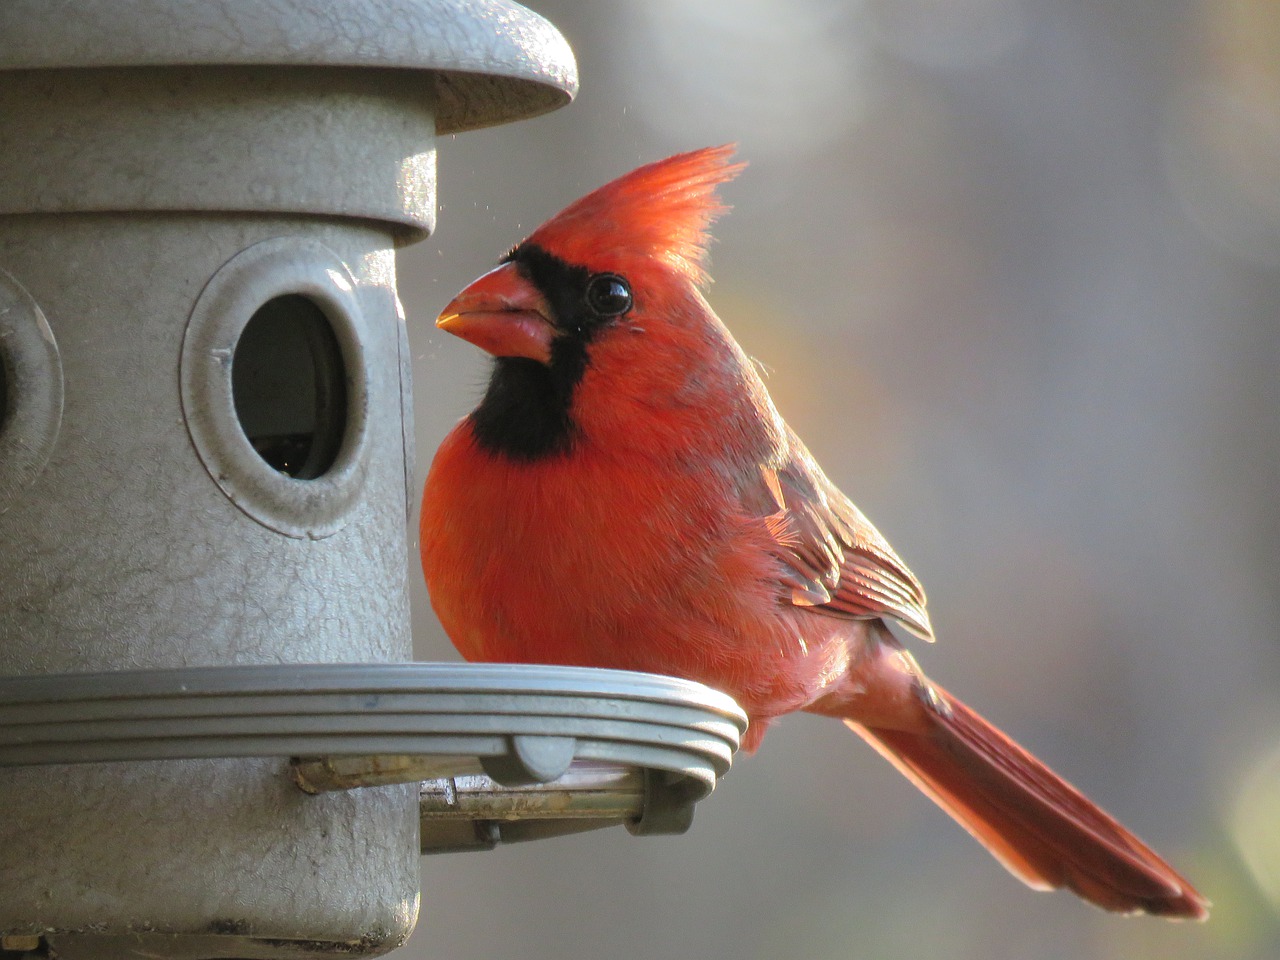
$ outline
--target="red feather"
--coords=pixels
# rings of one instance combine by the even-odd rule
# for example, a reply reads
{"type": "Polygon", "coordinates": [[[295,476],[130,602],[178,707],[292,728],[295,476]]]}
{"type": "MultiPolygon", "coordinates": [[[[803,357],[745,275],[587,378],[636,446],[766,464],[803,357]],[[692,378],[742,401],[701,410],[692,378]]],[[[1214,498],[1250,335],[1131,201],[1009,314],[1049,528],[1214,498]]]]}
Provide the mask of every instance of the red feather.
{"type": "Polygon", "coordinates": [[[647,258],[664,262],[689,280],[701,284],[707,279],[703,269],[711,222],[727,209],[718,199],[715,188],[736,176],[746,165],[732,162],[733,144],[687,152],[639,168],[579,199],[530,235],[527,241],[548,249],[570,262],[587,266],[616,257],[647,258]]]}
{"type": "Polygon", "coordinates": [[[800,709],[843,719],[985,845],[1013,873],[1036,888],[1065,886],[1106,909],[1203,919],[1208,904],[1174,869],[1089,800],[959,701],[931,684],[881,620],[892,618],[923,638],[933,638],[922,587],[885,539],[828,478],[777,413],[754,367],[699,292],[710,222],[723,210],[715,189],[740,171],[727,146],[682,154],[641,168],[578,200],[533,233],[503,264],[457,296],[437,322],[500,357],[485,402],[442,443],[427,478],[421,521],[422,561],[434,608],[457,648],[469,659],[586,665],[671,673],[732,693],[752,718],[745,749],[755,750],[772,719],[800,709]],[[605,280],[611,300],[630,307],[606,314],[591,307],[591,278],[605,280]]]}

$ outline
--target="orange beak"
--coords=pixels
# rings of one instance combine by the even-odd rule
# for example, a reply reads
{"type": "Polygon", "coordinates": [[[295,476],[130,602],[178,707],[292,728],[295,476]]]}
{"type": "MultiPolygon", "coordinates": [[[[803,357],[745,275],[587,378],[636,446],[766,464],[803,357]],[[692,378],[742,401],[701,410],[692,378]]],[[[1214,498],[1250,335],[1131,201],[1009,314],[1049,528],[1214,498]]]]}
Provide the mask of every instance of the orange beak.
{"type": "Polygon", "coordinates": [[[506,263],[488,272],[469,285],[444,308],[436,322],[438,328],[462,338],[497,357],[525,357],[544,363],[550,363],[552,341],[556,334],[545,299],[533,284],[521,276],[513,263],[506,263]]]}

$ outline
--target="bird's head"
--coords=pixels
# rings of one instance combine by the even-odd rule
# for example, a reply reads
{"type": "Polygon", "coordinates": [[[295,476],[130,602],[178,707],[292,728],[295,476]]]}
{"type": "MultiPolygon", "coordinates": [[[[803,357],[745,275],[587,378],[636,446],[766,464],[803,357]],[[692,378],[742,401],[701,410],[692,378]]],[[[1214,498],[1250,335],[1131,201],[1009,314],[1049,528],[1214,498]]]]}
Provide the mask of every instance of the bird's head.
{"type": "Polygon", "coordinates": [[[660,400],[697,402],[687,391],[708,364],[743,363],[739,350],[700,295],[710,222],[725,209],[716,195],[717,186],[735,176],[744,165],[731,162],[733,146],[719,146],[677,155],[636,169],[574,202],[519,243],[498,265],[466,288],[443,309],[436,326],[484,349],[498,359],[487,396],[472,418],[479,438],[495,449],[529,458],[563,450],[595,417],[625,417],[630,400],[651,407],[660,400]],[[583,404],[580,395],[607,389],[609,404],[583,404]]]}

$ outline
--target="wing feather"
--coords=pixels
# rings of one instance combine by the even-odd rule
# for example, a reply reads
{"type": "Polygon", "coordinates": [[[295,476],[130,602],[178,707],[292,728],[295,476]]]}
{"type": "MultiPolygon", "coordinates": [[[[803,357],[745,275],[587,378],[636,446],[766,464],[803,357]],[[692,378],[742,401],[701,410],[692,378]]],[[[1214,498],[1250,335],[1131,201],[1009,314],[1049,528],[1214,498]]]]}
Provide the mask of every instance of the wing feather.
{"type": "Polygon", "coordinates": [[[934,639],[922,585],[858,508],[824,474],[800,440],[788,430],[786,457],[778,465],[761,469],[770,500],[778,509],[765,520],[777,555],[784,567],[779,581],[784,601],[830,615],[861,619],[894,618],[922,639],[934,639]]]}

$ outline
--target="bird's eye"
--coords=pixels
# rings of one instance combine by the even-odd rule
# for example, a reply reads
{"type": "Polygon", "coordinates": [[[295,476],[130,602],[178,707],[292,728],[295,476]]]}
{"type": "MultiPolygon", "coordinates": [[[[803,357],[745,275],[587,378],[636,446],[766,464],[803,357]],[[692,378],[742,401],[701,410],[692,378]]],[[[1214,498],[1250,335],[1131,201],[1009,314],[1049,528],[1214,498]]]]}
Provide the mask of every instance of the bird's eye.
{"type": "Polygon", "coordinates": [[[592,277],[587,284],[585,295],[586,306],[599,317],[609,317],[620,316],[630,309],[633,303],[631,290],[625,279],[615,274],[599,274],[592,277]]]}

